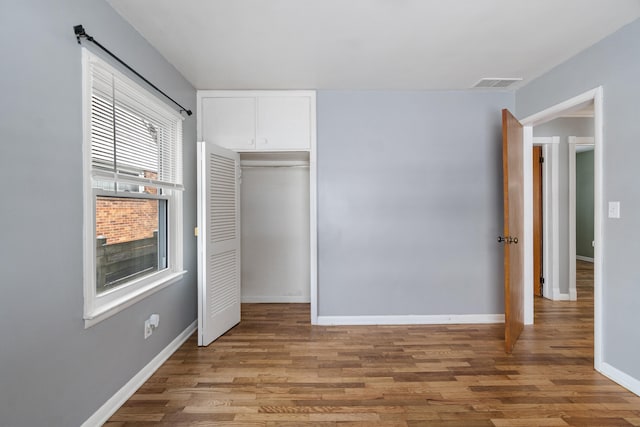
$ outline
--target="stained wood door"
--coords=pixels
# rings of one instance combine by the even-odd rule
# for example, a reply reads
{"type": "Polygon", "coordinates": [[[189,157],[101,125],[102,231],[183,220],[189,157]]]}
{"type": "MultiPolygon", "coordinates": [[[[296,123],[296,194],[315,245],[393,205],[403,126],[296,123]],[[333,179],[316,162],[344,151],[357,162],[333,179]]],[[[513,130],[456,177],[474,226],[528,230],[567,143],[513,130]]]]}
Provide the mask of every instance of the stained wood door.
{"type": "Polygon", "coordinates": [[[541,146],[535,146],[533,149],[532,163],[533,179],[533,273],[534,295],[540,297],[542,296],[543,260],[542,254],[543,252],[543,239],[542,235],[543,225],[543,202],[542,179],[542,169],[543,155],[541,146]]]}
{"type": "Polygon", "coordinates": [[[505,108],[502,112],[503,138],[503,182],[504,204],[504,234],[502,238],[504,245],[504,291],[505,313],[505,348],[507,353],[511,353],[524,326],[524,280],[523,269],[524,259],[522,238],[524,229],[524,214],[523,133],[523,125],[505,108]]]}
{"type": "Polygon", "coordinates": [[[240,233],[239,154],[208,142],[198,142],[198,195],[197,199],[198,211],[198,345],[203,346],[208,345],[240,321],[240,233]]]}

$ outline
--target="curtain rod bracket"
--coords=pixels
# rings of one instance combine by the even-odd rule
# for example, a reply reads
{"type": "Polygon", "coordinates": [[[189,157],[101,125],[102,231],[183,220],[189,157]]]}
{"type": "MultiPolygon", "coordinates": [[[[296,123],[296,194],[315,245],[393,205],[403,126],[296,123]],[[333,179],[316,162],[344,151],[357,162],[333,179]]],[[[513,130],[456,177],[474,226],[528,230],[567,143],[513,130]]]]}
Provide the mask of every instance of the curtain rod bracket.
{"type": "Polygon", "coordinates": [[[184,107],[140,74],[114,54],[98,42],[91,36],[87,34],[83,26],[84,25],[75,25],[73,28],[78,44],[81,44],[81,37],[93,43],[136,75],[157,91],[167,98],[180,108],[179,113],[185,112],[189,117],[192,115],[192,111],[184,107]]]}
{"type": "Polygon", "coordinates": [[[93,38],[87,34],[86,33],[82,25],[77,25],[72,28],[74,28],[74,32],[76,36],[77,42],[79,44],[81,44],[81,37],[85,37],[88,41],[95,42],[93,38]]]}

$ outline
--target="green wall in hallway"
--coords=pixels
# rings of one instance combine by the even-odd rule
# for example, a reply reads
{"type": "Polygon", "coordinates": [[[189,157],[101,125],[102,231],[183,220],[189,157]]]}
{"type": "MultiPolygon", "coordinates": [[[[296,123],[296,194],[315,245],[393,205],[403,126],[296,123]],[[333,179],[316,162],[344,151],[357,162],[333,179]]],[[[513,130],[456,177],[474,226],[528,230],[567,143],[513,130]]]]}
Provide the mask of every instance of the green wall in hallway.
{"type": "Polygon", "coordinates": [[[594,239],[594,150],[576,153],[576,255],[593,258],[594,254],[592,243],[594,239]]]}

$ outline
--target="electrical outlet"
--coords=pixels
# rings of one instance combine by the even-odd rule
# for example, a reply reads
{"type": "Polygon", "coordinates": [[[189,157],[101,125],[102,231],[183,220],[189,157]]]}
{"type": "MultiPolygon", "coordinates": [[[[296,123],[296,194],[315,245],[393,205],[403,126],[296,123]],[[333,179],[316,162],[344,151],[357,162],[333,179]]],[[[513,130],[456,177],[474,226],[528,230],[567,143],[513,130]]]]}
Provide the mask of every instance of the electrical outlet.
{"type": "Polygon", "coordinates": [[[146,339],[150,336],[151,336],[153,332],[153,328],[152,327],[149,319],[146,319],[144,323],[144,338],[146,339]]]}
{"type": "Polygon", "coordinates": [[[159,314],[152,314],[144,323],[144,338],[146,339],[150,336],[152,335],[154,329],[158,327],[159,325],[159,314]]]}

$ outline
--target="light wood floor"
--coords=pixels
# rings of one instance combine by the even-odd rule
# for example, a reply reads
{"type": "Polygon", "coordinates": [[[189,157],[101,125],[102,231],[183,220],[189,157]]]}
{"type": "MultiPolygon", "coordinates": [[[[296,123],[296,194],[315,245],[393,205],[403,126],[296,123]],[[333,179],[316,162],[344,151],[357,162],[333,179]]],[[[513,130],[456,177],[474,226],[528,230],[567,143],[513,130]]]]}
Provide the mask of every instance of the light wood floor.
{"type": "Polygon", "coordinates": [[[536,301],[536,326],[526,327],[513,355],[504,354],[503,325],[390,326],[314,327],[309,326],[309,306],[304,304],[243,304],[242,323],[207,348],[199,348],[194,334],[106,424],[111,427],[156,425],[177,426],[347,426],[385,425],[390,426],[640,426],[640,398],[593,371],[593,297],[591,264],[578,262],[578,302],[554,302],[540,299],[536,301]]]}

